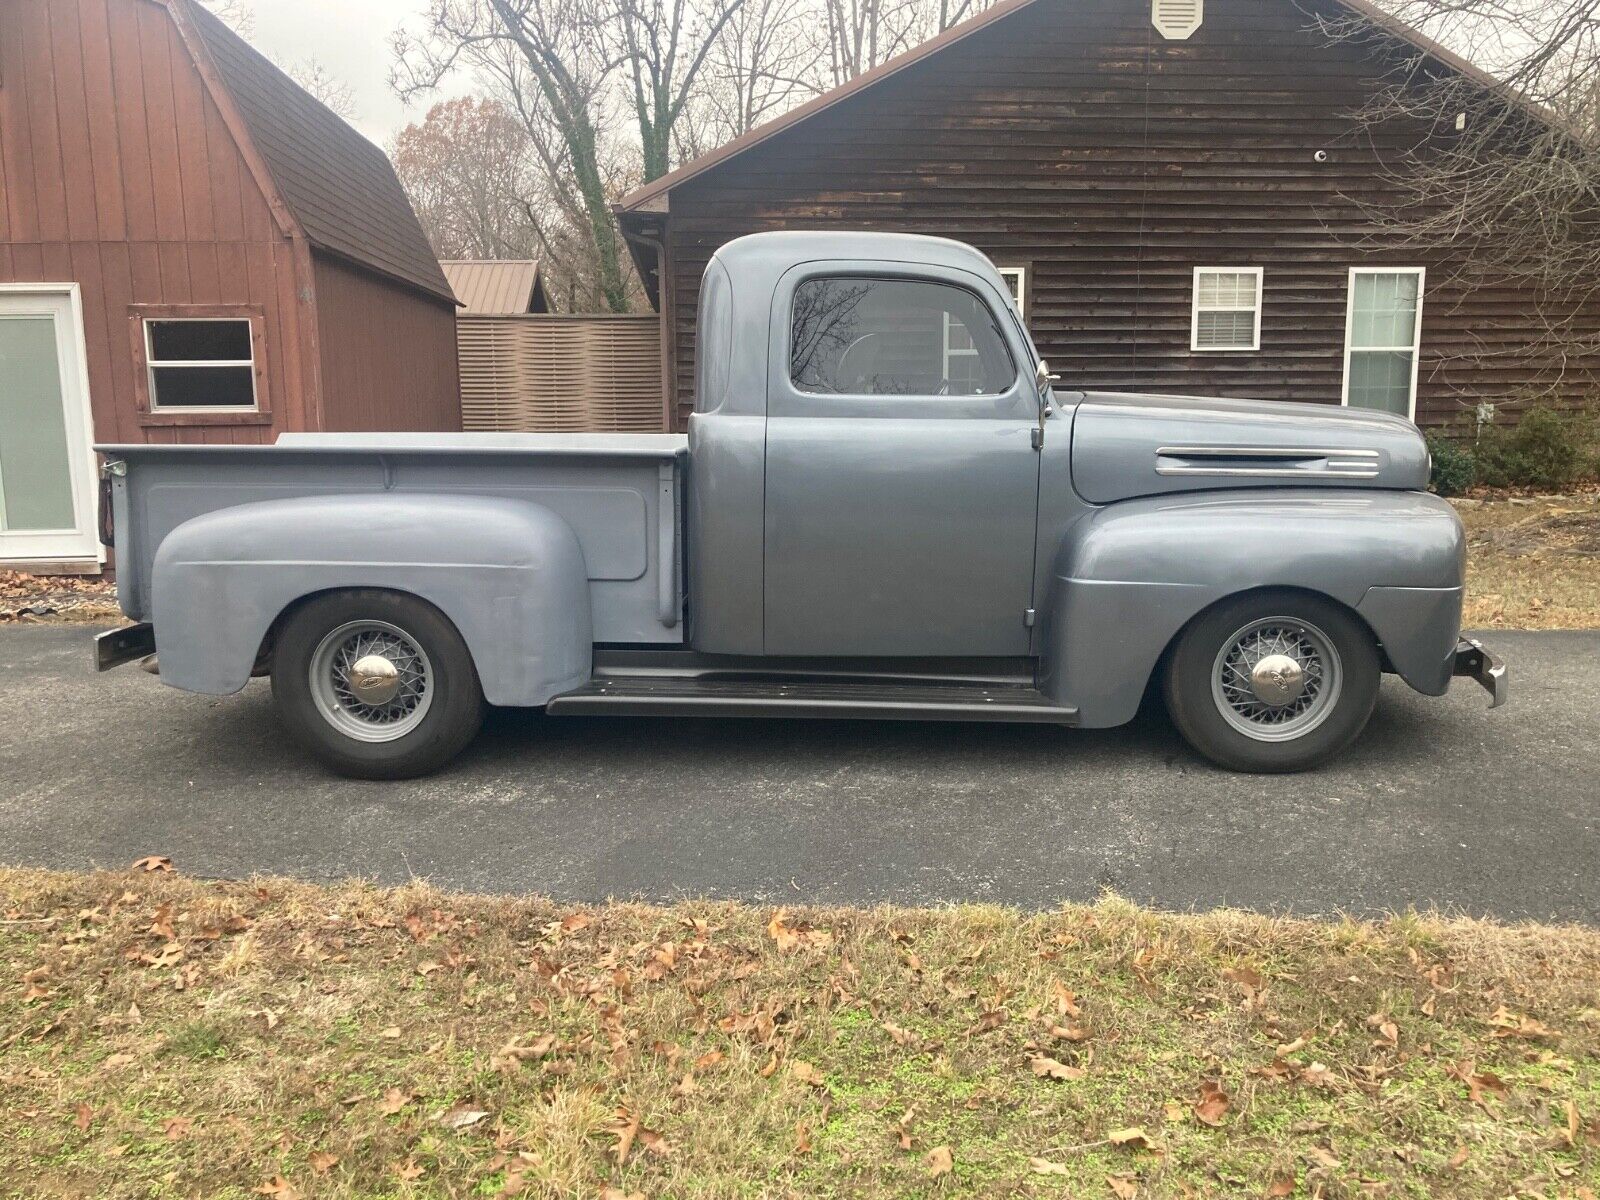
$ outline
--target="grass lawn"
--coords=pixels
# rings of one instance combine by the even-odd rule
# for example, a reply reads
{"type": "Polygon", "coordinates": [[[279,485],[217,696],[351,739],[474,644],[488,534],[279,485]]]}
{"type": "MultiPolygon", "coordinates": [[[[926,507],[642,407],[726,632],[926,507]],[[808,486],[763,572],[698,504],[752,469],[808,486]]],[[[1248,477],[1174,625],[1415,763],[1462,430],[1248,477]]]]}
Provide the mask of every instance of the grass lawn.
{"type": "Polygon", "coordinates": [[[1537,629],[1600,628],[1600,490],[1575,495],[1457,502],[1469,535],[1469,567],[1464,624],[1470,628],[1516,628],[1537,629]]]}
{"type": "Polygon", "coordinates": [[[758,1197],[1017,1196],[1592,1197],[1600,1183],[1600,931],[1401,917],[1382,923],[1149,914],[1117,900],[1032,917],[992,908],[777,911],[717,903],[589,908],[350,885],[197,882],[160,870],[84,876],[0,868],[0,1112],[0,1194],[16,1196],[307,1197],[758,1197]]]}

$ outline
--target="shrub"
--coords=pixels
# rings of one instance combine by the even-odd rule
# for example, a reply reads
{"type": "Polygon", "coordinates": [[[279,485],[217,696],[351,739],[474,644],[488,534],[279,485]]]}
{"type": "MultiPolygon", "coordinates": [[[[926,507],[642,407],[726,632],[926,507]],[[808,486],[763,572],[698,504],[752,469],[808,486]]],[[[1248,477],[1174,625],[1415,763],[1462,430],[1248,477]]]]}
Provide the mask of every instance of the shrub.
{"type": "Polygon", "coordinates": [[[1472,445],[1437,435],[1428,435],[1428,446],[1432,462],[1431,489],[1443,497],[1459,495],[1471,488],[1477,480],[1477,465],[1472,445]]]}
{"type": "Polygon", "coordinates": [[[1593,418],[1556,411],[1542,406],[1529,409],[1514,427],[1486,426],[1480,432],[1473,449],[1477,482],[1489,487],[1561,490],[1591,474],[1595,465],[1595,436],[1593,418]]]}

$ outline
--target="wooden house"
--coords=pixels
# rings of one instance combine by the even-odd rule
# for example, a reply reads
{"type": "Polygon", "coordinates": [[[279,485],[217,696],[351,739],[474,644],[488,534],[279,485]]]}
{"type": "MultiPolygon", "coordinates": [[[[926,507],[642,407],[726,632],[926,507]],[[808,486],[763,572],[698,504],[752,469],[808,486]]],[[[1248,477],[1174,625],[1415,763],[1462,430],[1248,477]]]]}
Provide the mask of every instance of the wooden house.
{"type": "Polygon", "coordinates": [[[664,327],[669,411],[680,429],[693,405],[694,331],[700,275],[717,246],[746,233],[775,228],[863,228],[945,235],[975,244],[1005,272],[1033,338],[1069,388],[1244,396],[1380,407],[1434,426],[1475,418],[1481,405],[1514,405],[1532,395],[1574,406],[1594,396],[1600,362],[1534,350],[1552,316],[1581,334],[1600,331],[1600,310],[1550,314],[1528,288],[1460,282],[1470,246],[1408,246],[1375,231],[1371,210],[1397,194],[1396,171],[1427,131],[1405,122],[1365,123],[1355,116],[1404,70],[1463,73],[1487,89],[1495,82],[1362,0],[1004,0],[978,17],[631,193],[618,216],[664,327]],[[1333,39],[1328,28],[1355,19],[1359,35],[1333,39]]]}
{"type": "Polygon", "coordinates": [[[385,155],[192,0],[0,0],[0,562],[64,569],[98,567],[101,555],[95,534],[94,442],[264,443],[289,430],[460,429],[453,295],[385,155]]]}

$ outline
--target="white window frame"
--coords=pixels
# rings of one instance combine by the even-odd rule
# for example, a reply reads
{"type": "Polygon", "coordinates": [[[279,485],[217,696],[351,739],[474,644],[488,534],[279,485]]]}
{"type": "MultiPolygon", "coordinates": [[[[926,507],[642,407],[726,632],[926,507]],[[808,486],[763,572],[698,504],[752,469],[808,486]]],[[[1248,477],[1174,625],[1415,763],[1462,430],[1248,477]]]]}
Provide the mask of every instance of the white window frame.
{"type": "Polygon", "coordinates": [[[1347,282],[1347,312],[1344,345],[1342,397],[1342,406],[1350,407],[1351,367],[1356,278],[1362,275],[1411,274],[1417,277],[1417,301],[1412,342],[1410,346],[1361,347],[1360,352],[1400,352],[1409,350],[1412,356],[1412,363],[1409,387],[1408,419],[1415,420],[1426,281],[1426,268],[1406,266],[1350,267],[1347,282]]]}
{"type": "Polygon", "coordinates": [[[1192,288],[1191,335],[1191,353],[1231,353],[1256,352],[1260,350],[1264,303],[1264,268],[1232,266],[1200,266],[1194,268],[1192,288]],[[1202,311],[1243,311],[1234,307],[1223,308],[1213,307],[1202,309],[1200,301],[1200,287],[1202,276],[1208,274],[1253,275],[1255,282],[1255,296],[1252,340],[1250,345],[1202,346],[1199,341],[1199,318],[1202,311]]]}
{"type": "Polygon", "coordinates": [[[998,274],[1010,284],[1015,281],[1012,296],[1018,316],[1026,321],[1026,290],[1027,268],[1019,266],[997,267],[998,274]]]}
{"type": "MultiPolygon", "coordinates": [[[[948,382],[951,378],[951,363],[954,358],[979,358],[979,352],[975,343],[965,348],[953,348],[951,342],[951,332],[952,326],[951,315],[947,310],[942,312],[942,366],[944,379],[948,382]]],[[[968,342],[972,341],[970,331],[968,331],[968,342]]]]}
{"type": "Polygon", "coordinates": [[[256,326],[248,315],[237,316],[205,316],[183,317],[147,316],[142,318],[146,379],[150,413],[260,413],[260,400],[257,383],[258,368],[254,358],[256,326]],[[154,359],[152,329],[154,323],[234,322],[245,325],[252,356],[244,360],[159,360],[154,359]],[[234,405],[173,405],[160,403],[155,372],[159,368],[215,368],[220,367],[250,367],[251,404],[247,407],[234,405]]]}

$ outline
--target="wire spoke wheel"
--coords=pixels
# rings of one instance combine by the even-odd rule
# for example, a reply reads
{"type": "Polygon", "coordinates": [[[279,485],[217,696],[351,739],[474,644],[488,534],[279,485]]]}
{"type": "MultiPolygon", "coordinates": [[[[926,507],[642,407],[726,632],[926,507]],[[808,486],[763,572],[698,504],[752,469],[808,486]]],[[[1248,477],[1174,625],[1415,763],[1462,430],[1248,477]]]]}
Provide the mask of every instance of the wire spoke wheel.
{"type": "Polygon", "coordinates": [[[435,694],[434,670],[427,655],[416,640],[399,627],[381,620],[345,622],[327,633],[317,645],[310,659],[309,684],[318,711],[331,726],[349,738],[368,743],[390,742],[405,736],[423,722],[435,694]]]}
{"type": "Polygon", "coordinates": [[[1294,617],[1268,617],[1249,622],[1224,641],[1212,667],[1211,693],[1218,710],[1230,726],[1246,736],[1261,742],[1287,742],[1305,736],[1324,722],[1337,706],[1343,686],[1342,662],[1331,638],[1315,625],[1294,617]]]}

